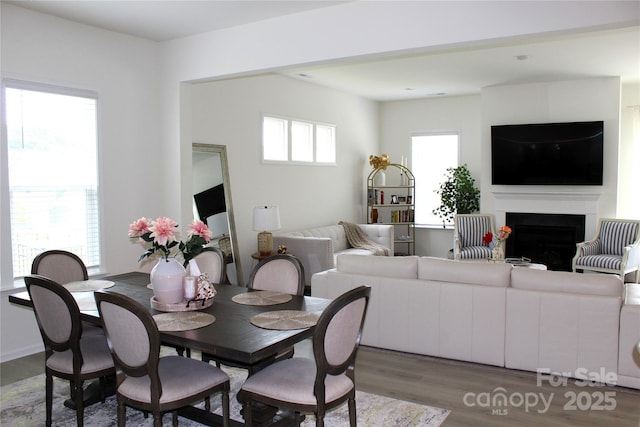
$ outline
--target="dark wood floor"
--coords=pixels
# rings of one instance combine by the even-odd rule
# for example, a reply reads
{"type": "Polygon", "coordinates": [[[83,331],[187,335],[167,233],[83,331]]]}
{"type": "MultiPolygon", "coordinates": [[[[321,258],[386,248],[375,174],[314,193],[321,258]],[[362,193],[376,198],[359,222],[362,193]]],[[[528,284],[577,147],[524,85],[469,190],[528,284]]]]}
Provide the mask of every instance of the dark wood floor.
{"type": "MultiPolygon", "coordinates": [[[[418,403],[450,409],[451,413],[445,422],[444,426],[568,426],[640,427],[640,391],[621,387],[595,386],[589,387],[576,385],[576,380],[567,379],[567,385],[555,387],[546,382],[538,387],[535,373],[511,370],[488,366],[362,347],[358,355],[356,373],[357,388],[363,391],[418,403]],[[511,403],[503,407],[484,404],[483,396],[495,396],[500,386],[511,403]],[[541,398],[550,403],[547,409],[541,398]],[[529,409],[522,401],[530,401],[529,409]],[[577,398],[575,402],[570,401],[573,395],[577,398]]],[[[2,386],[43,372],[43,354],[31,356],[0,364],[0,380],[2,386]]],[[[310,350],[309,342],[305,342],[296,349],[297,354],[308,354],[310,350]]]]}

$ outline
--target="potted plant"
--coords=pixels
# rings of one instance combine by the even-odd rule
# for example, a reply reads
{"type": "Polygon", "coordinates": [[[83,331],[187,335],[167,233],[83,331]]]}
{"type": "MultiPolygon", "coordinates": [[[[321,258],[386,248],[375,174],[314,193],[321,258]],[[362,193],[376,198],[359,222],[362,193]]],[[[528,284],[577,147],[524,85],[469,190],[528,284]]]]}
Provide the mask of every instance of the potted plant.
{"type": "Polygon", "coordinates": [[[475,180],[471,175],[466,164],[453,168],[447,168],[445,175],[446,180],[442,182],[436,192],[441,198],[441,204],[437,208],[433,210],[433,214],[443,219],[443,228],[447,222],[452,222],[456,213],[465,214],[473,213],[479,211],[480,205],[480,191],[475,184],[475,180]]]}

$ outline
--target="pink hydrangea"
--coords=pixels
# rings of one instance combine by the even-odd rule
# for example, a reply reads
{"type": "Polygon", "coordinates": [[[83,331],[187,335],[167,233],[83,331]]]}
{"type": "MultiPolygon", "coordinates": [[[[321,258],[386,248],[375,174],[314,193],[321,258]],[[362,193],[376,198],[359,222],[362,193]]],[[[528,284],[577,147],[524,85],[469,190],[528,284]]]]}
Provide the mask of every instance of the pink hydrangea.
{"type": "Polygon", "coordinates": [[[189,226],[190,231],[188,233],[188,237],[196,235],[202,237],[207,243],[211,240],[212,234],[211,230],[208,227],[203,221],[198,220],[194,220],[189,226]]]}
{"type": "Polygon", "coordinates": [[[149,224],[148,220],[144,216],[129,225],[128,237],[137,237],[141,236],[149,231],[149,224]]]}
{"type": "Polygon", "coordinates": [[[169,218],[165,217],[160,217],[152,222],[148,230],[152,232],[150,236],[154,239],[155,243],[159,245],[164,246],[176,240],[175,235],[175,230],[177,227],[177,223],[173,220],[169,218]]]}

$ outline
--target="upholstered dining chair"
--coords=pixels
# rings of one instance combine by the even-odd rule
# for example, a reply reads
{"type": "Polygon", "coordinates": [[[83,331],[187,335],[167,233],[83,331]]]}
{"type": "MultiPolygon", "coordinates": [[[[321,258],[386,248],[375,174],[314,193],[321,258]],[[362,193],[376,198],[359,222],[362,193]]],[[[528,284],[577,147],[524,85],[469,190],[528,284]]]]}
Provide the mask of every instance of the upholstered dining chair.
{"type": "MultiPolygon", "coordinates": [[[[207,273],[209,280],[218,284],[226,282],[226,268],[225,255],[221,249],[214,247],[205,247],[202,252],[195,256],[194,259],[201,273],[207,273]]],[[[184,266],[187,270],[190,275],[189,262],[185,262],[184,266]]]]}
{"type": "Polygon", "coordinates": [[[168,356],[160,357],[160,336],[156,323],[147,309],[137,302],[122,294],[103,292],[95,292],[95,298],[116,369],[117,426],[124,427],[126,419],[126,405],[153,414],[155,427],[162,427],[162,414],[172,411],[173,425],[178,426],[177,409],[205,399],[208,408],[210,395],[220,392],[222,397],[223,425],[228,427],[229,415],[229,400],[230,380],[226,373],[213,366],[193,359],[177,356],[168,356]]]}
{"type": "MultiPolygon", "coordinates": [[[[291,294],[300,296],[304,295],[304,268],[298,259],[291,255],[281,254],[277,254],[261,260],[251,271],[249,281],[247,285],[248,289],[272,291],[291,294]]],[[[295,350],[293,346],[282,351],[275,356],[276,361],[293,357],[295,350]]],[[[202,353],[202,360],[206,362],[215,361],[217,366],[220,367],[221,361],[212,355],[207,353],[202,353]]],[[[227,364],[229,362],[221,362],[227,364]]]]}
{"type": "MultiPolygon", "coordinates": [[[[75,281],[83,281],[89,278],[87,269],[81,258],[77,255],[68,251],[55,249],[42,252],[35,257],[32,263],[31,274],[46,277],[62,285],[75,281]]],[[[103,334],[102,328],[85,322],[83,322],[83,335],[103,334]]]]}
{"type": "MultiPolygon", "coordinates": [[[[53,376],[70,381],[75,408],[78,426],[83,426],[84,421],[83,392],[83,381],[99,378],[102,384],[101,391],[104,392],[106,376],[115,374],[114,364],[104,335],[99,334],[86,336],[82,335],[82,324],[78,305],[69,291],[57,282],[41,276],[31,275],[24,278],[45,348],[45,362],[46,426],[52,426],[53,376]]],[[[101,399],[104,403],[104,394],[101,399]]]]}
{"type": "Polygon", "coordinates": [[[482,241],[484,237],[490,231],[494,237],[496,234],[494,216],[489,214],[456,214],[454,217],[454,259],[458,260],[477,259],[487,259],[492,257],[492,249],[482,241]]]}
{"type": "Polygon", "coordinates": [[[315,413],[316,426],[323,426],[326,411],[348,401],[350,426],[356,426],[355,377],[355,360],[360,341],[370,295],[370,286],[361,286],[345,293],[333,300],[320,316],[313,333],[313,358],[296,357],[278,362],[268,366],[247,378],[241,389],[241,400],[243,398],[245,426],[252,426],[252,406],[256,401],[282,409],[294,411],[296,415],[296,425],[300,424],[300,413],[315,413]]]}
{"type": "Polygon", "coordinates": [[[619,274],[624,281],[626,274],[635,273],[634,281],[638,283],[640,275],[640,220],[601,218],[598,222],[596,236],[590,240],[577,244],[577,250],[572,262],[573,271],[580,270],[619,274]]]}
{"type": "Polygon", "coordinates": [[[261,260],[251,271],[247,287],[250,289],[261,290],[267,290],[303,296],[304,292],[305,281],[304,268],[299,260],[295,256],[284,254],[277,254],[261,260]]]}

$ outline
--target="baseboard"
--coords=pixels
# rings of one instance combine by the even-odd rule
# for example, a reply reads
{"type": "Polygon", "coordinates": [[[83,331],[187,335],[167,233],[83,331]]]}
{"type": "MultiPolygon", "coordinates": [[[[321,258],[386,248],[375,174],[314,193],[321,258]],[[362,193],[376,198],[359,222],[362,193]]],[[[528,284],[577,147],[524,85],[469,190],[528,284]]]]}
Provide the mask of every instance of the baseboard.
{"type": "Polygon", "coordinates": [[[0,353],[0,363],[8,362],[9,361],[23,357],[42,352],[45,350],[43,344],[39,344],[31,346],[24,347],[20,349],[5,353],[0,353]]]}

